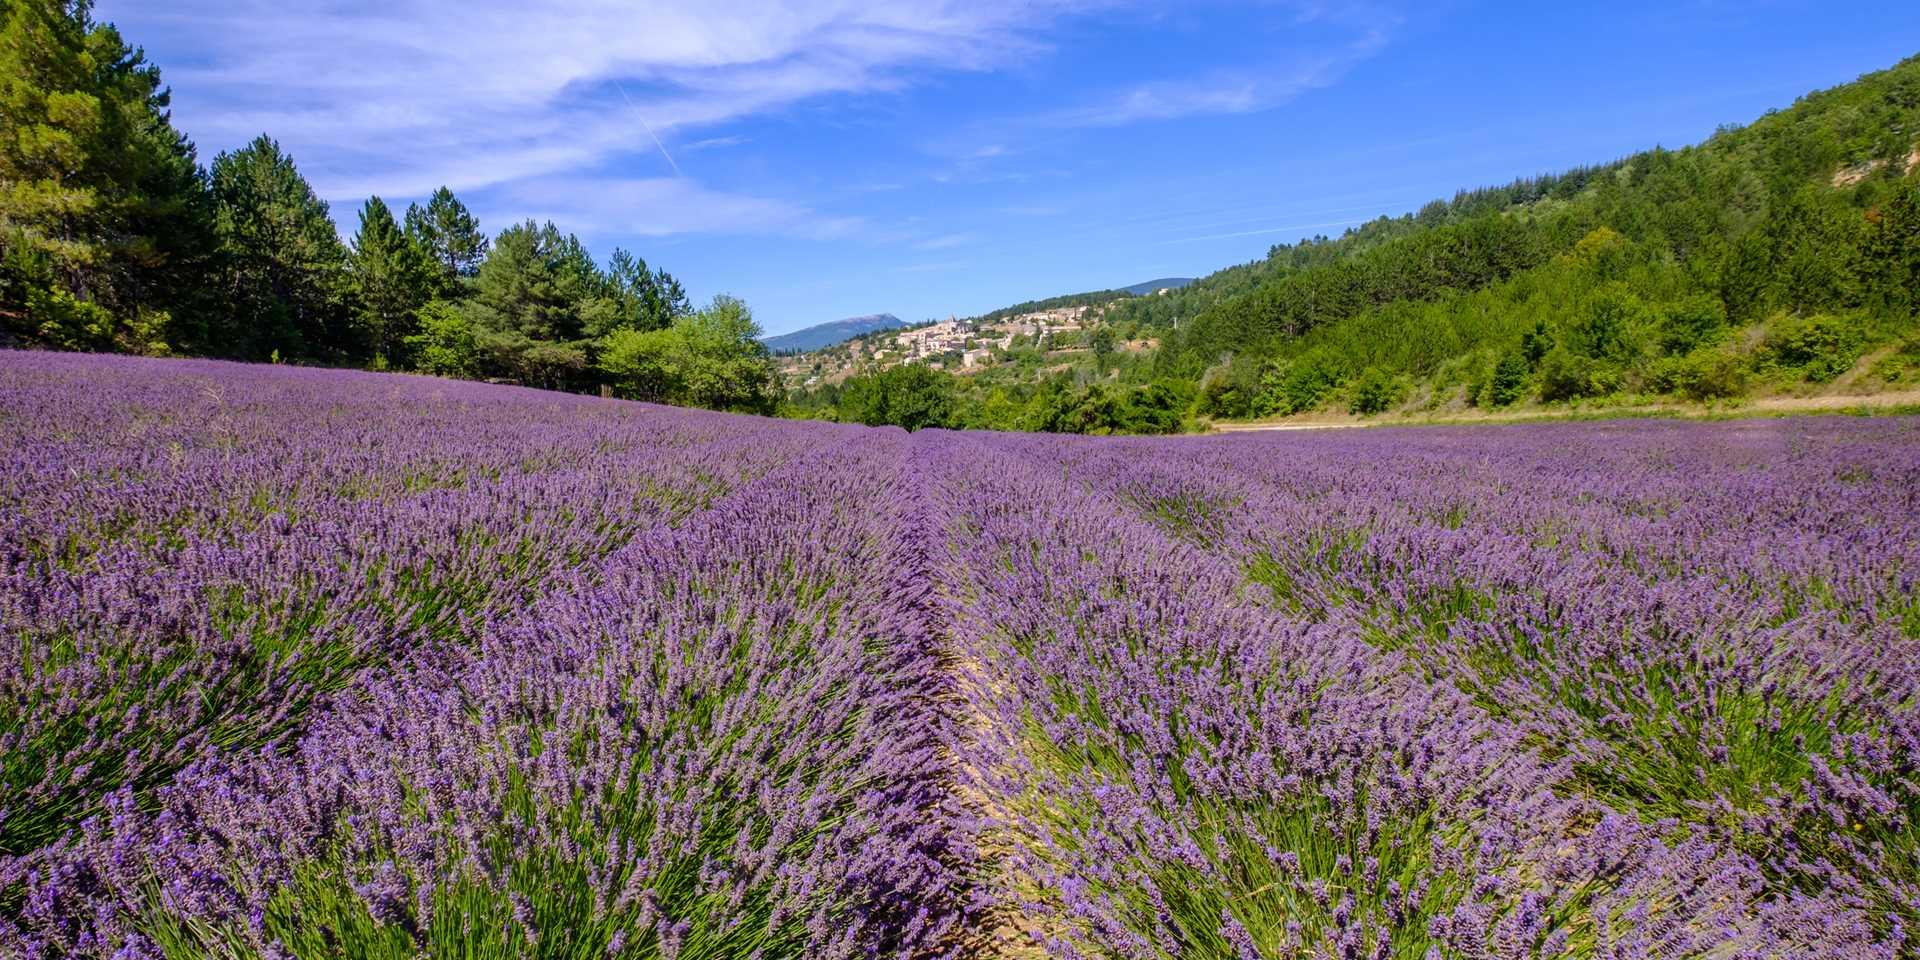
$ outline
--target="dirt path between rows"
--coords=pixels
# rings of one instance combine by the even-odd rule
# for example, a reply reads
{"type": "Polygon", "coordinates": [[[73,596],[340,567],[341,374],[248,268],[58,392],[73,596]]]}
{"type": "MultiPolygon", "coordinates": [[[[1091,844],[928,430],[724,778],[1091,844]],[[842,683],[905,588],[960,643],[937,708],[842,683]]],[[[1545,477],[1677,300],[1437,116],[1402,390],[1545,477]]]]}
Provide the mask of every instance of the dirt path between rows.
{"type": "Polygon", "coordinates": [[[966,960],[1040,960],[1046,956],[1045,942],[1070,933],[1053,918],[1029,914],[1020,904],[1026,894],[1039,895],[1038,886],[1016,866],[1021,842],[1017,813],[996,786],[999,772],[978,766],[989,753],[975,749],[993,734],[1000,721],[989,710],[1004,694],[992,665],[957,629],[976,599],[945,539],[950,536],[948,506],[930,491],[942,468],[926,460],[927,434],[915,433],[904,454],[909,459],[901,477],[917,489],[905,528],[914,545],[914,563],[928,590],[915,606],[924,634],[918,639],[936,652],[948,688],[942,706],[953,737],[943,751],[953,778],[949,786],[954,800],[979,829],[973,837],[975,878],[983,897],[980,913],[953,933],[950,945],[966,960]]]}
{"type": "Polygon", "coordinates": [[[1720,419],[1736,417],[1885,410],[1920,406],[1920,389],[1863,395],[1839,395],[1800,397],[1765,397],[1734,405],[1715,407],[1679,404],[1654,404],[1568,411],[1524,411],[1455,415],[1415,416],[1362,420],[1357,418],[1321,419],[1300,418],[1267,422],[1219,422],[1212,424],[1212,431],[1220,433],[1320,430],[1386,426],[1514,423],[1582,419],[1665,417],[1681,419],[1720,419]]]}

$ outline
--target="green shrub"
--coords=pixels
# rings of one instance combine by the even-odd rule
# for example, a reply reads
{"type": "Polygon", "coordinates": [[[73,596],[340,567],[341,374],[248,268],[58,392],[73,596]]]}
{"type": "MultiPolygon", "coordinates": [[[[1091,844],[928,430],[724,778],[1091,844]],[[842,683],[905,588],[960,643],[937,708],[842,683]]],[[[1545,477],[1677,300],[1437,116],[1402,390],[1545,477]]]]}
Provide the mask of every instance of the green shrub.
{"type": "Polygon", "coordinates": [[[1494,407],[1505,406],[1521,400],[1527,392],[1531,373],[1530,364],[1522,354],[1509,353],[1503,356],[1494,367],[1487,389],[1488,400],[1494,407]]]}
{"type": "Polygon", "coordinates": [[[1384,412],[1398,403],[1403,395],[1403,385],[1394,377],[1376,367],[1368,367],[1355,382],[1350,395],[1349,410],[1356,415],[1369,416],[1384,412]]]}
{"type": "Polygon", "coordinates": [[[1260,406],[1267,411],[1291,415],[1318,408],[1345,380],[1344,372],[1335,361],[1313,354],[1309,354],[1290,363],[1275,369],[1264,378],[1260,406]]]}
{"type": "Polygon", "coordinates": [[[1624,290],[1610,290],[1595,298],[1585,311],[1576,318],[1571,326],[1567,347],[1582,356],[1603,361],[1623,361],[1635,354],[1635,334],[1651,325],[1651,312],[1637,296],[1624,290]]]}
{"type": "Polygon", "coordinates": [[[838,413],[844,420],[873,426],[897,425],[910,431],[950,426],[954,418],[956,384],[953,376],[916,362],[890,368],[879,373],[850,378],[843,388],[838,413]]]}
{"type": "Polygon", "coordinates": [[[1863,351],[1866,338],[1858,319],[1818,314],[1807,318],[1781,318],[1774,320],[1761,350],[1766,362],[1775,368],[1797,372],[1807,380],[1818,382],[1830,381],[1851,368],[1863,351]]]}
{"type": "Polygon", "coordinates": [[[1540,370],[1540,395],[1542,400],[1550,402],[1605,395],[1618,387],[1618,375],[1615,369],[1590,357],[1560,347],[1544,356],[1540,370]]]}
{"type": "Polygon", "coordinates": [[[1655,364],[1649,378],[1649,386],[1657,392],[1678,395],[1688,400],[1701,401],[1738,397],[1746,393],[1748,368],[1742,358],[1728,351],[1716,349],[1694,351],[1686,356],[1664,358],[1655,364]]]}
{"type": "Polygon", "coordinates": [[[417,369],[422,372],[449,377],[470,377],[478,374],[481,364],[481,352],[477,333],[468,317],[455,304],[442,300],[431,300],[416,312],[417,332],[404,338],[404,343],[417,369]]]}
{"type": "Polygon", "coordinates": [[[1206,414],[1219,417],[1239,417],[1270,414],[1273,410],[1263,406],[1261,384],[1264,378],[1272,373],[1273,368],[1256,369],[1252,364],[1236,357],[1232,362],[1214,365],[1202,376],[1200,390],[1200,408],[1206,414]]]}
{"type": "Polygon", "coordinates": [[[1522,335],[1521,352],[1530,368],[1538,365],[1547,353],[1551,351],[1556,344],[1556,340],[1544,321],[1536,321],[1534,329],[1522,335]]]}
{"type": "Polygon", "coordinates": [[[1661,313],[1658,335],[1658,343],[1663,353],[1669,356],[1681,356],[1690,354],[1702,347],[1713,345],[1723,339],[1728,329],[1726,309],[1718,298],[1707,295],[1696,295],[1668,305],[1661,313]]]}
{"type": "Polygon", "coordinates": [[[1909,383],[1920,379],[1920,335],[1916,335],[1899,344],[1891,354],[1876,363],[1871,372],[1872,376],[1884,383],[1891,384],[1909,383]]]}

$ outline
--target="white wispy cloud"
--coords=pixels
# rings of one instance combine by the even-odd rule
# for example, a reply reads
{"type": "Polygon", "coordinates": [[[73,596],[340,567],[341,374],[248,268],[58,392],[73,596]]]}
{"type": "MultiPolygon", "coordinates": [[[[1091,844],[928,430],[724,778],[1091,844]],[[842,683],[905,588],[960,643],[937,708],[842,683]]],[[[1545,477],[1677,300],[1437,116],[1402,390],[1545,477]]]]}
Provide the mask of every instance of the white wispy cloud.
{"type": "Polygon", "coordinates": [[[1351,68],[1384,48],[1388,38],[1387,23],[1369,23],[1357,27],[1355,37],[1330,51],[1300,54],[1257,68],[1217,71],[1205,76],[1141,83],[1098,102],[1046,113],[1037,118],[1040,125],[1068,127],[1107,127],[1201,115],[1250,113],[1275,108],[1312,89],[1331,85],[1351,68]]]}
{"type": "MultiPolygon", "coordinates": [[[[1064,17],[1132,0],[653,0],[546,0],[534,6],[508,0],[102,0],[96,13],[138,40],[165,38],[192,55],[164,63],[178,122],[211,153],[268,132],[292,153],[322,196],[349,210],[373,193],[403,201],[445,185],[463,193],[492,225],[521,216],[550,218],[588,235],[765,232],[817,237],[875,234],[866,223],[812,209],[823,201],[782,196],[786,183],[722,189],[701,182],[700,153],[748,142],[725,125],[784,111],[816,99],[900,91],[938,74],[1017,67],[1047,53],[1049,27],[1064,17]]],[[[1042,174],[1010,166],[1023,149],[1016,139],[1037,129],[1105,127],[1196,114],[1261,110],[1331,79],[1383,42],[1376,16],[1346,5],[1320,7],[1294,2],[1283,6],[1301,21],[1351,21],[1358,39],[1319,57],[1284,57],[1282,65],[1141,83],[1100,101],[1009,118],[1007,136],[970,138],[957,170],[933,178],[968,183],[1019,182],[1042,174]]],[[[975,239],[957,234],[918,241],[921,250],[949,249],[975,239]]]]}
{"type": "MultiPolygon", "coordinates": [[[[444,184],[462,191],[498,187],[506,194],[552,193],[536,183],[598,169],[624,157],[635,170],[648,162],[671,174],[646,128],[695,150],[741,142],[737,137],[686,138],[686,134],[826,96],[897,90],[926,72],[988,69],[1040,47],[1035,31],[1064,7],[1025,0],[803,0],[775,5],[754,0],[653,0],[643,5],[607,0],[548,0],[532,8],[514,0],[422,0],[415,2],[240,0],[106,0],[98,12],[137,38],[170,34],[197,54],[191,62],[166,64],[179,122],[202,143],[224,149],[268,131],[294,155],[324,198],[355,204],[369,194],[416,197],[444,184]]],[[[729,210],[765,212],[774,201],[734,197],[729,210]]],[[[613,195],[652,202],[671,192],[654,186],[613,195]]],[[[667,223],[677,218],[637,209],[627,215],[667,223]]],[[[718,222],[781,220],[781,216],[716,217],[718,222]]]]}
{"type": "Polygon", "coordinates": [[[804,205],[787,201],[707,189],[689,179],[669,177],[639,178],[553,176],[508,185],[492,194],[491,204],[507,222],[552,220],[566,229],[592,236],[631,236],[660,237],[684,234],[777,234],[826,239],[848,236],[866,227],[858,217],[824,215],[804,205]]]}
{"type": "Polygon", "coordinates": [[[680,145],[676,148],[686,151],[696,151],[741,145],[750,142],[748,138],[740,136],[723,136],[697,140],[680,145]]]}
{"type": "Polygon", "coordinates": [[[942,235],[921,240],[911,244],[915,249],[923,251],[936,251],[956,248],[978,242],[979,238],[976,234],[969,232],[961,232],[942,235]]]}

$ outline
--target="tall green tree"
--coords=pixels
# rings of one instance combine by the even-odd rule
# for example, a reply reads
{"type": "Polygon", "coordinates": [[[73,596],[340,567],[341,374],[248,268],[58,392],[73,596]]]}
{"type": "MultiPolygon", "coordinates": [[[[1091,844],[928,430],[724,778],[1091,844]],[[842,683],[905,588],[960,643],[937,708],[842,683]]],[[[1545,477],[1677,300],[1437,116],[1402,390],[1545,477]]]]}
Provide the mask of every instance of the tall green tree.
{"type": "Polygon", "coordinates": [[[503,230],[493,241],[490,251],[474,277],[474,301],[490,312],[490,321],[500,332],[548,342],[572,342],[581,340],[586,333],[586,317],[603,288],[595,267],[576,238],[562,234],[552,223],[541,225],[529,221],[503,230]]]}
{"type": "Polygon", "coordinates": [[[839,409],[841,419],[873,426],[894,425],[910,430],[950,426],[955,415],[956,391],[953,376],[915,362],[892,367],[878,373],[854,377],[848,380],[841,394],[839,409]]]}
{"type": "Polygon", "coordinates": [[[351,257],[355,299],[360,325],[378,367],[401,360],[407,338],[416,332],[416,315],[434,290],[438,267],[395,220],[388,206],[376,195],[363,207],[351,257]]]}
{"type": "Polygon", "coordinates": [[[645,260],[622,249],[616,249],[610,257],[606,273],[618,306],[619,324],[641,330],[663,329],[689,310],[677,281],[663,271],[651,271],[645,260]]]}
{"type": "Polygon", "coordinates": [[[461,279],[473,277],[486,257],[490,242],[469,210],[447,187],[441,186],[429,199],[426,205],[410,204],[405,214],[406,233],[425,251],[436,266],[443,293],[456,289],[461,279]]]}
{"type": "Polygon", "coordinates": [[[1863,270],[1869,282],[1871,305],[1896,317],[1907,318],[1920,313],[1920,180],[1910,173],[1910,180],[1884,205],[1871,213],[1868,236],[1862,252],[1863,270]]]}
{"type": "Polygon", "coordinates": [[[649,331],[626,326],[612,331],[598,342],[598,370],[626,397],[742,412],[769,413],[774,403],[774,377],[769,355],[759,339],[760,329],[742,300],[719,295],[708,308],[680,317],[669,327],[649,331]]]}
{"type": "Polygon", "coordinates": [[[1090,334],[1089,340],[1097,370],[1104,372],[1108,366],[1115,351],[1117,343],[1116,333],[1111,326],[1102,324],[1090,334]]]}
{"type": "Polygon", "coordinates": [[[683,374],[688,402],[712,409],[762,413],[772,410],[774,376],[769,353],[760,339],[761,330],[744,301],[720,294],[705,308],[678,319],[674,327],[683,330],[689,345],[689,361],[683,374]]]}
{"type": "Polygon", "coordinates": [[[171,315],[194,304],[209,246],[207,195],[189,142],[172,127],[167,112],[169,97],[156,70],[109,25],[94,23],[88,0],[11,0],[0,4],[0,193],[0,326],[25,339],[68,348],[166,350],[171,315]]]}
{"type": "Polygon", "coordinates": [[[211,169],[216,223],[225,265],[224,285],[234,315],[225,330],[226,351],[231,354],[260,360],[272,354],[330,360],[355,360],[365,357],[364,341],[354,335],[347,300],[349,283],[347,251],[339,239],[328,209],[276,142],[264,134],[244,148],[217,156],[211,169]]]}

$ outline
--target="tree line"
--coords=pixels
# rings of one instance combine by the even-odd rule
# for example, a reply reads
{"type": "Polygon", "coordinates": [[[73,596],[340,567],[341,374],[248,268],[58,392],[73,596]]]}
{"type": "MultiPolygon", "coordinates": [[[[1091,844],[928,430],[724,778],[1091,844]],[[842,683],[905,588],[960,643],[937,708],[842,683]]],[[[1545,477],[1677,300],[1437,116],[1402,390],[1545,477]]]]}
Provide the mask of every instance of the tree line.
{"type": "Polygon", "coordinates": [[[602,385],[642,399],[765,412],[775,399],[771,367],[746,304],[725,296],[696,311],[679,280],[623,249],[599,263],[576,236],[531,220],[488,235],[467,206],[445,187],[399,214],[378,196],[367,199],[352,237],[343,241],[329,209],[280,146],[266,134],[201,166],[193,143],[173,125],[160,72],[111,25],[93,20],[90,0],[7,0],[0,13],[0,243],[0,337],[16,345],[374,367],[582,390],[602,385]]]}
{"type": "Polygon", "coordinates": [[[1460,194],[1404,217],[1383,218],[1339,238],[1274,248],[1262,263],[1239,267],[1148,304],[1119,303],[1117,311],[1163,310],[1142,320],[1165,325],[1166,345],[1147,377],[1194,384],[1197,413],[1231,417],[1294,413],[1339,406],[1365,415],[1408,403],[1483,405],[1663,396],[1711,400],[1835,379],[1868,355],[1888,354],[1859,377],[1864,389],[1920,380],[1920,337],[1914,328],[1920,254],[1920,57],[1809,97],[1744,127],[1727,127],[1694,148],[1648,150],[1612,163],[1460,194]]]}
{"type": "MultiPolygon", "coordinates": [[[[1606,404],[1656,398],[1715,401],[1766,391],[1803,393],[1846,376],[1850,392],[1920,385],[1920,58],[1913,58],[1680,150],[1652,149],[1615,161],[1456,194],[1403,216],[1378,218],[1341,234],[1273,246],[1262,260],[1230,267],[1165,295],[1115,299],[1099,306],[1100,327],[1163,342],[1152,357],[1028,364],[1023,381],[980,371],[964,377],[898,379],[948,399],[909,407],[944,411],[942,424],[1088,432],[1157,432],[1204,417],[1237,418],[1341,410],[1365,416],[1387,411],[1566,403],[1606,404]]],[[[811,413],[893,423],[872,375],[801,398],[811,413]]]]}

